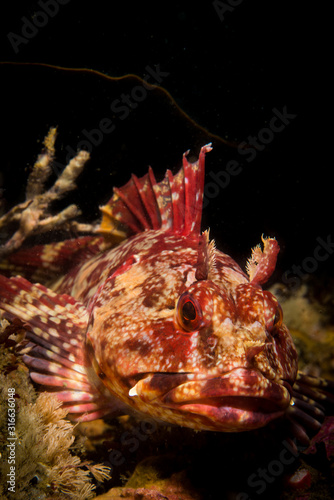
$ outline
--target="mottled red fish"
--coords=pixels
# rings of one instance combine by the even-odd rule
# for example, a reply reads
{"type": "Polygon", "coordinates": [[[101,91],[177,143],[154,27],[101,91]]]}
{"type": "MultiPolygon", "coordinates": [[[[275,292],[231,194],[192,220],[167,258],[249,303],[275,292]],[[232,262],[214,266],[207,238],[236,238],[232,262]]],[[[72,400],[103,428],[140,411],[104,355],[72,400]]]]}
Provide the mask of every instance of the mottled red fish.
{"type": "Polygon", "coordinates": [[[245,273],[232,258],[217,249],[207,232],[201,232],[201,223],[205,154],[212,148],[208,145],[201,149],[198,161],[192,164],[183,155],[183,166],[175,176],[168,170],[162,182],[157,183],[151,170],[141,179],[134,176],[123,188],[116,189],[108,204],[102,208],[103,218],[98,232],[103,235],[75,239],[19,251],[8,259],[13,267],[20,267],[31,281],[41,280],[67,269],[66,275],[49,285],[33,284],[22,277],[0,277],[0,307],[8,320],[20,319],[26,328],[30,351],[22,357],[35,382],[57,391],[58,397],[67,405],[72,417],[90,420],[109,414],[136,412],[163,421],[200,430],[243,431],[261,427],[278,418],[289,421],[295,435],[307,442],[309,432],[319,430],[324,413],[323,404],[330,400],[333,384],[325,380],[298,374],[297,355],[292,339],[282,319],[282,310],[276,298],[262,287],[274,270],[279,247],[276,239],[262,238],[263,247],[254,248],[245,273]],[[123,242],[112,248],[108,241],[109,234],[127,234],[123,242]]]}

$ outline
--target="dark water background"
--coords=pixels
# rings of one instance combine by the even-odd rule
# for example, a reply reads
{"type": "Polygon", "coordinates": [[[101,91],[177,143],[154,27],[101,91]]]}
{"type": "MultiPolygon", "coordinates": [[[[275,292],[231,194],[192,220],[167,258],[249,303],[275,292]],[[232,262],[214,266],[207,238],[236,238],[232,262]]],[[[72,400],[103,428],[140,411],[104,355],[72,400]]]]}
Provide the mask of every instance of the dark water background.
{"type": "MultiPolygon", "coordinates": [[[[70,151],[75,151],[82,140],[105,119],[112,120],[117,127],[92,146],[91,162],[80,179],[78,192],[71,195],[71,201],[80,202],[85,219],[98,217],[97,206],[108,199],[113,185],[121,186],[133,172],[142,176],[150,163],[160,179],[167,167],[176,170],[180,164],[182,152],[190,148],[196,155],[204,142],[212,141],[215,149],[207,158],[207,184],[223,171],[230,160],[235,159],[242,170],[223,184],[206,188],[211,197],[205,208],[203,226],[209,227],[220,248],[234,256],[242,265],[262,233],[278,238],[281,248],[278,272],[275,277],[278,282],[285,271],[313,256],[318,237],[332,241],[332,192],[330,147],[326,137],[328,133],[328,95],[324,87],[326,80],[326,46],[322,36],[321,24],[327,14],[319,7],[306,8],[301,2],[262,1],[198,2],[101,2],[87,3],[74,0],[59,2],[15,2],[2,8],[0,60],[15,63],[42,63],[69,68],[84,68],[115,77],[132,74],[142,77],[151,72],[150,83],[157,83],[169,92],[171,98],[160,90],[142,92],[133,88],[142,84],[133,78],[114,82],[94,73],[68,71],[38,66],[1,64],[1,181],[8,208],[22,193],[28,170],[40,149],[40,143],[50,126],[58,125],[57,160],[62,167],[70,151]],[[218,138],[244,143],[250,136],[257,139],[261,148],[243,155],[234,147],[226,147],[218,138]],[[135,107],[112,112],[110,106],[123,96],[135,91],[135,107]],[[274,118],[275,110],[288,116],[282,128],[274,118]]],[[[314,272],[328,274],[334,267],[329,249],[329,258],[316,264],[314,272]]]]}

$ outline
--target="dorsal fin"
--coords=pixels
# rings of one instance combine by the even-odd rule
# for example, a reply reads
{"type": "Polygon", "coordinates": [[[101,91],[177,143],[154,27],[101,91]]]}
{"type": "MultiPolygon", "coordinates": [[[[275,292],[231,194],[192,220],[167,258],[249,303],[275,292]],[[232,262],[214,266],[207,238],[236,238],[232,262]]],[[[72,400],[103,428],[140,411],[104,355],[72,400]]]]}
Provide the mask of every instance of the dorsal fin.
{"type": "Polygon", "coordinates": [[[183,166],[174,177],[168,169],[162,182],[157,183],[151,168],[147,174],[140,178],[133,175],[128,183],[121,188],[114,188],[114,194],[107,204],[101,208],[103,216],[98,231],[104,235],[122,233],[125,229],[129,234],[138,233],[150,229],[160,229],[184,235],[199,234],[201,222],[205,167],[205,154],[211,150],[211,143],[201,148],[198,160],[194,163],[189,163],[187,159],[187,151],[183,156],[183,166]]]}

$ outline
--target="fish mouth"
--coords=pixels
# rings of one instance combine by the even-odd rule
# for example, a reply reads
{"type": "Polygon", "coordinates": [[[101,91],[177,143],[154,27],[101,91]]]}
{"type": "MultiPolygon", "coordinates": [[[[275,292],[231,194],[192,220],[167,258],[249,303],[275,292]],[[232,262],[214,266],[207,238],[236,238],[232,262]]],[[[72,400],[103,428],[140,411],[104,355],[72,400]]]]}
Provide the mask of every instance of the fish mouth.
{"type": "Polygon", "coordinates": [[[129,392],[129,396],[136,396],[148,403],[160,405],[181,413],[190,419],[201,420],[203,428],[232,432],[258,428],[283,415],[289,405],[291,397],[291,388],[288,382],[277,380],[268,380],[260,371],[241,368],[237,368],[226,373],[216,376],[188,373],[155,373],[145,374],[129,392]]]}

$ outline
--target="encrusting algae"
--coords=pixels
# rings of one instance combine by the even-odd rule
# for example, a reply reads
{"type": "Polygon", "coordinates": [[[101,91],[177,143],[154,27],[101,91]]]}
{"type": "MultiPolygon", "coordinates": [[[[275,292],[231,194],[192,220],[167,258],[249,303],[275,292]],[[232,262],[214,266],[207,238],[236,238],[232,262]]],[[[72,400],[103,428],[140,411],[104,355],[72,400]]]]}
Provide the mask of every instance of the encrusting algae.
{"type": "Polygon", "coordinates": [[[0,333],[1,342],[0,349],[0,384],[1,390],[0,413],[0,500],[13,498],[17,500],[53,498],[61,500],[71,499],[83,500],[93,498],[95,486],[92,482],[92,475],[98,482],[109,478],[109,468],[102,465],[94,464],[90,461],[83,461],[74,452],[81,452],[82,442],[76,440],[74,433],[75,425],[66,419],[67,410],[61,407],[61,402],[53,395],[49,393],[36,394],[29,377],[28,371],[13,349],[19,336],[12,334],[7,337],[9,325],[3,324],[0,333]]]}

